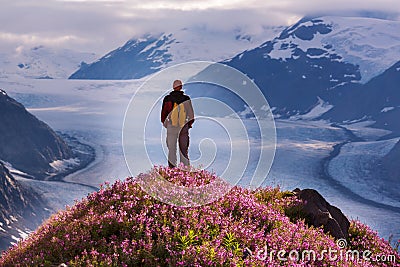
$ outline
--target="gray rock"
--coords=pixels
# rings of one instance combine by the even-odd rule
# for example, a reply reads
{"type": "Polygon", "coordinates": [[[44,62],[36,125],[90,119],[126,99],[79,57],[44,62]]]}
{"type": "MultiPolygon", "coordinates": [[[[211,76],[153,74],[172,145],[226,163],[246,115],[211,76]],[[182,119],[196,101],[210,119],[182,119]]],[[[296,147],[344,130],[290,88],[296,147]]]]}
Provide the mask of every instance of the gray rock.
{"type": "Polygon", "coordinates": [[[349,234],[348,233],[350,223],[346,216],[342,213],[340,209],[336,207],[331,205],[315,190],[311,189],[307,189],[301,190],[297,188],[293,191],[298,198],[298,199],[303,200],[304,204],[302,208],[302,211],[305,216],[305,220],[308,225],[318,227],[323,227],[325,233],[329,233],[330,234],[337,239],[344,238],[348,238],[349,234]]]}

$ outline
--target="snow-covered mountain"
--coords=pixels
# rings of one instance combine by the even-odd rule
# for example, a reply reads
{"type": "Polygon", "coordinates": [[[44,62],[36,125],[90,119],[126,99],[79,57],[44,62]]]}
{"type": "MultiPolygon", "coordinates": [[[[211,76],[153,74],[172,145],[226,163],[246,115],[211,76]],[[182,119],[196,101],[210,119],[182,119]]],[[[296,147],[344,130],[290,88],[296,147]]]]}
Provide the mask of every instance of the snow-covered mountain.
{"type": "MultiPolygon", "coordinates": [[[[383,73],[390,68],[398,69],[394,65],[400,58],[400,32],[395,29],[400,27],[400,22],[363,18],[319,17],[320,18],[303,19],[296,24],[286,29],[277,37],[252,50],[241,53],[231,59],[223,62],[242,71],[254,80],[264,93],[277,116],[292,117],[306,114],[323,101],[328,106],[340,104],[341,108],[331,109],[341,112],[341,119],[360,119],[365,115],[372,115],[371,112],[354,113],[355,108],[367,98],[373,98],[377,94],[383,99],[383,94],[379,94],[379,88],[387,83],[391,86],[395,86],[396,72],[390,71],[391,77],[383,73]],[[363,91],[365,81],[369,93],[363,91]],[[380,79],[370,79],[379,75],[380,79]],[[343,103],[353,103],[345,107],[343,103]]],[[[394,95],[395,90],[386,90],[393,102],[388,108],[400,106],[400,99],[394,95]]],[[[386,111],[390,111],[380,104],[373,108],[386,111]]],[[[339,118],[337,113],[334,118],[339,118]]]]}
{"type": "Polygon", "coordinates": [[[349,17],[327,17],[314,19],[303,19],[298,23],[284,31],[279,38],[275,39],[273,43],[273,50],[267,54],[272,59],[286,60],[296,57],[296,48],[306,53],[308,57],[313,59],[323,57],[330,58],[360,66],[361,82],[365,82],[381,73],[399,60],[400,50],[400,22],[371,18],[349,17]]]}
{"type": "Polygon", "coordinates": [[[201,28],[185,28],[172,33],[165,33],[157,35],[148,34],[140,38],[135,38],[130,40],[121,47],[107,54],[91,64],[83,64],[80,69],[71,75],[70,79],[133,79],[140,78],[169,66],[170,65],[196,60],[217,61],[221,61],[231,57],[240,52],[256,47],[266,40],[272,38],[282,30],[282,27],[277,27],[265,28],[261,34],[248,34],[244,33],[240,30],[232,31],[217,31],[199,27],[201,28]]]}
{"type": "Polygon", "coordinates": [[[80,67],[82,61],[90,61],[95,59],[96,55],[92,53],[77,52],[69,49],[59,49],[42,46],[37,46],[29,48],[21,46],[14,50],[0,53],[0,78],[22,77],[26,78],[45,79],[67,78],[75,70],[80,67]]]}

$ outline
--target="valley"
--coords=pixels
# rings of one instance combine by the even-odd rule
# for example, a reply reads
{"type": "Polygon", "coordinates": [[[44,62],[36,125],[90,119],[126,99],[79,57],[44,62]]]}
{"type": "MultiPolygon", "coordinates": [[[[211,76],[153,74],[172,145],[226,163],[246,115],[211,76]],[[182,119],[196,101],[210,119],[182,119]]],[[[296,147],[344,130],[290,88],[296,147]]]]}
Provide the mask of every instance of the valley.
{"type": "MultiPolygon", "coordinates": [[[[121,137],[125,110],[133,94],[143,81],[139,80],[123,81],[26,80],[18,80],[18,82],[0,81],[0,87],[9,89],[7,93],[23,100],[23,95],[35,95],[26,104],[31,112],[58,131],[66,133],[95,148],[96,160],[85,168],[62,179],[69,183],[24,180],[20,178],[22,183],[36,190],[53,203],[55,210],[74,203],[106,182],[111,183],[139,173],[129,173],[124,158],[121,137]]],[[[385,197],[384,192],[357,191],[358,186],[353,177],[358,175],[363,178],[364,173],[350,164],[359,162],[359,155],[345,148],[353,144],[349,142],[340,153],[328,163],[329,174],[342,186],[335,186],[321,175],[321,168],[324,158],[329,157],[335,145],[350,141],[346,130],[332,126],[328,122],[319,120],[280,119],[276,121],[277,137],[277,149],[273,165],[262,186],[277,186],[285,190],[292,190],[297,187],[317,189],[330,203],[339,207],[350,217],[368,224],[383,237],[388,238],[392,233],[397,239],[400,235],[395,229],[400,229],[400,213],[392,209],[386,209],[384,205],[371,205],[370,201],[385,204],[392,204],[377,198],[377,192],[381,198],[385,197]],[[348,194],[342,187],[363,197],[355,198],[353,194],[348,194]],[[340,164],[344,159],[347,165],[340,164]]],[[[374,151],[384,141],[374,141],[386,135],[387,131],[371,128],[361,124],[345,125],[356,133],[361,132],[369,136],[369,150],[374,151]]],[[[210,139],[218,140],[219,136],[213,134],[199,124],[194,126],[195,133],[190,147],[190,153],[193,158],[199,157],[200,141],[196,136],[206,136],[210,139]]],[[[218,156],[208,168],[210,170],[223,170],[229,154],[225,146],[217,146],[218,156]]],[[[151,159],[154,164],[165,164],[165,155],[155,153],[151,159]]],[[[151,94],[163,94],[162,90],[143,93],[134,97],[150,98],[151,94]]],[[[389,140],[381,154],[384,156],[395,142],[389,140]]],[[[138,166],[144,159],[143,155],[137,155],[138,166]]],[[[158,120],[149,122],[161,130],[158,120]]],[[[246,179],[241,180],[242,186],[246,186],[246,179]]],[[[373,182],[374,177],[370,177],[368,181],[373,182]]],[[[365,165],[369,159],[365,158],[365,165]]],[[[142,168],[142,172],[148,171],[142,168]]]]}

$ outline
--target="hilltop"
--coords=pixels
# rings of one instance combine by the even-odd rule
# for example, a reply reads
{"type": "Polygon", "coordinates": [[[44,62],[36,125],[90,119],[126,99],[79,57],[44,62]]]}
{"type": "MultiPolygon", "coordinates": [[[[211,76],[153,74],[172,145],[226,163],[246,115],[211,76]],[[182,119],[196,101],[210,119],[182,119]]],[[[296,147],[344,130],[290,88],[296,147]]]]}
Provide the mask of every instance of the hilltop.
{"type": "MultiPolygon", "coordinates": [[[[296,199],[292,192],[283,192],[276,188],[267,188],[252,190],[235,187],[226,195],[213,203],[198,207],[181,207],[165,204],[153,198],[141,189],[139,182],[142,176],[115,182],[113,185],[106,184],[97,192],[91,194],[71,207],[54,215],[26,239],[4,253],[0,261],[0,266],[56,266],[63,263],[70,266],[279,266],[342,266],[400,266],[399,256],[386,240],[382,239],[368,227],[357,221],[351,221],[346,248],[320,228],[309,227],[305,222],[301,210],[302,202],[296,199]],[[381,255],[394,255],[396,262],[378,262],[363,260],[357,261],[341,257],[348,250],[371,251],[371,260],[381,255]],[[311,250],[316,252],[316,258],[301,259],[302,252],[311,250]],[[328,257],[323,250],[337,250],[336,259],[328,257]],[[297,251],[301,257],[298,261],[292,252],[297,251]],[[282,255],[273,254],[280,250],[286,250],[282,255]],[[268,257],[260,252],[268,250],[268,257]]],[[[155,167],[148,175],[160,174],[169,181],[179,185],[201,186],[219,180],[216,175],[202,170],[184,170],[155,167]]]]}

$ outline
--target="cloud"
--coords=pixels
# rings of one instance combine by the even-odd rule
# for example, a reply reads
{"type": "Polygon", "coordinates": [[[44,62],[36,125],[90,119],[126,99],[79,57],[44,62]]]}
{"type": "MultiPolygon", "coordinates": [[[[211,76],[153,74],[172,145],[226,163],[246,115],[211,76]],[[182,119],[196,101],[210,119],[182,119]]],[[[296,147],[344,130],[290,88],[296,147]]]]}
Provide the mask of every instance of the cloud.
{"type": "Polygon", "coordinates": [[[149,32],[154,33],[166,32],[187,27],[203,27],[217,31],[241,28],[247,31],[257,32],[269,25],[288,25],[292,24],[305,15],[314,14],[326,14],[351,15],[363,12],[372,16],[378,16],[399,19],[400,7],[397,0],[365,0],[361,2],[357,0],[325,0],[322,5],[320,0],[309,0],[305,1],[291,0],[205,0],[201,1],[193,0],[121,0],[117,1],[103,0],[11,0],[2,2],[0,13],[0,43],[4,42],[15,46],[22,45],[35,45],[42,44],[56,46],[61,46],[82,51],[95,52],[103,54],[123,44],[129,39],[149,32]]]}
{"type": "Polygon", "coordinates": [[[79,42],[84,43],[88,40],[86,40],[77,36],[71,35],[58,36],[50,37],[42,37],[38,35],[32,34],[19,34],[3,32],[0,32],[0,40],[4,42],[22,42],[25,44],[34,45],[39,43],[45,45],[51,45],[49,46],[63,44],[71,42],[79,42]]]}

